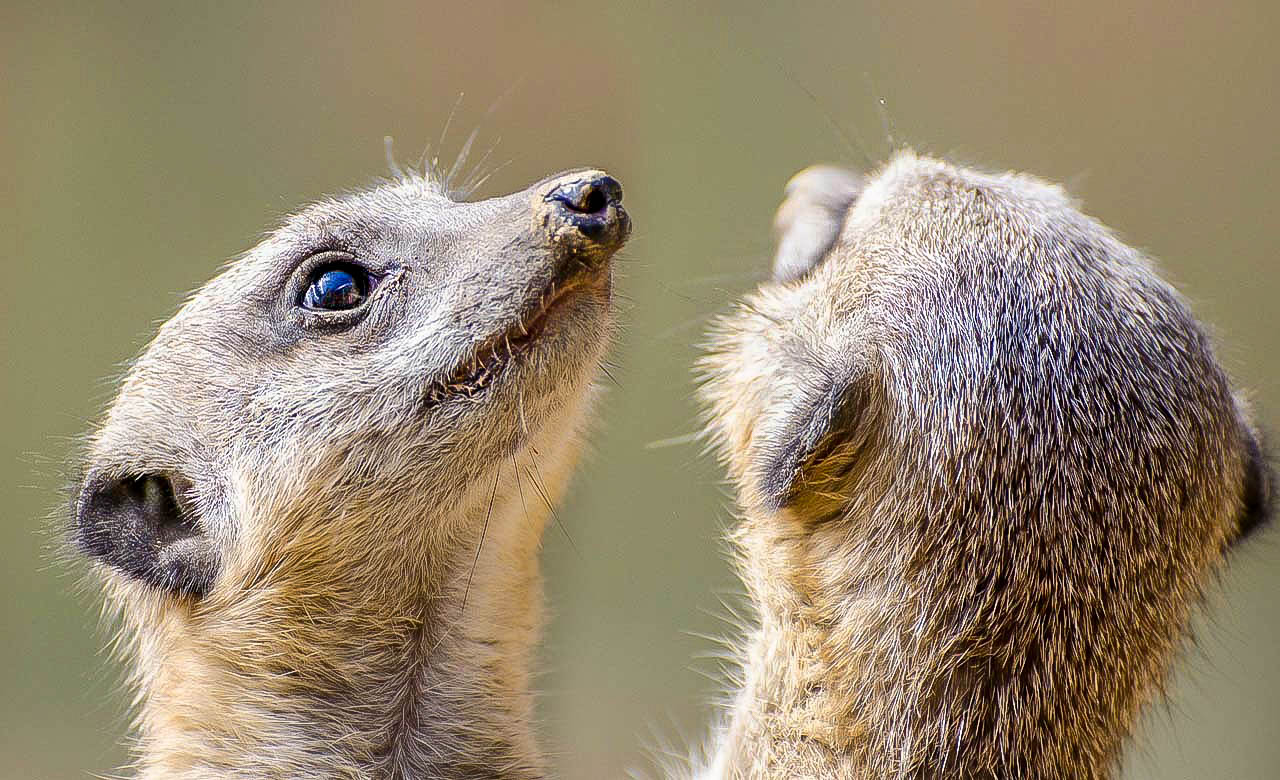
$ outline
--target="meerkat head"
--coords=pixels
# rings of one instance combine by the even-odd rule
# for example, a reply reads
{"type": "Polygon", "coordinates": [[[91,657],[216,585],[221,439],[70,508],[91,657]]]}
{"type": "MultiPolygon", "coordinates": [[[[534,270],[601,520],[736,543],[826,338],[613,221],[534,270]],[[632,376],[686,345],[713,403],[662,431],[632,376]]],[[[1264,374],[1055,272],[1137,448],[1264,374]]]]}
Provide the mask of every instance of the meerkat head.
{"type": "Polygon", "coordinates": [[[1164,522],[1182,516],[1218,541],[1229,541],[1255,528],[1270,506],[1267,467],[1243,402],[1233,395],[1204,334],[1176,293],[1158,277],[1150,262],[1079,211],[1060,188],[1027,175],[987,175],[903,152],[871,176],[823,166],[805,169],[790,182],[775,223],[778,239],[772,279],[713,332],[711,354],[703,361],[710,422],[749,507],[817,520],[844,514],[872,477],[882,480],[874,492],[893,493],[919,511],[931,504],[922,488],[943,476],[975,481],[949,483],[959,490],[1000,474],[1043,481],[1001,485],[1000,499],[1091,492],[1107,486],[1164,522]],[[1070,474],[1018,472],[1052,464],[1071,468],[1070,474]],[[922,466],[906,472],[873,468],[874,463],[922,466]]]}
{"type": "Polygon", "coordinates": [[[903,152],[869,175],[816,167],[793,178],[777,218],[779,241],[773,277],[719,323],[703,366],[709,426],[734,479],[746,517],[738,533],[749,588],[765,613],[782,609],[837,638],[791,668],[819,675],[805,690],[826,692],[796,728],[835,750],[850,743],[879,756],[886,777],[957,765],[956,751],[968,751],[974,776],[1018,761],[1026,777],[1106,763],[1145,693],[1156,688],[1201,587],[1232,543],[1259,525],[1271,504],[1271,478],[1245,405],[1233,392],[1200,326],[1148,260],[1078,209],[1060,188],[1024,174],[989,175],[903,152]]]}
{"type": "MultiPolygon", "coordinates": [[[[309,207],[294,216],[190,298],[132,366],[100,429],[92,436],[74,509],[74,541],[128,591],[196,601],[221,593],[227,601],[272,573],[323,565],[326,551],[357,562],[378,547],[403,551],[404,565],[412,567],[422,549],[459,532],[439,517],[469,518],[467,507],[492,497],[474,481],[533,440],[552,451],[571,436],[610,331],[610,259],[630,233],[618,182],[598,170],[555,175],[515,194],[472,203],[452,201],[434,182],[415,176],[309,207]]],[[[387,575],[370,561],[370,578],[387,575]]]]}

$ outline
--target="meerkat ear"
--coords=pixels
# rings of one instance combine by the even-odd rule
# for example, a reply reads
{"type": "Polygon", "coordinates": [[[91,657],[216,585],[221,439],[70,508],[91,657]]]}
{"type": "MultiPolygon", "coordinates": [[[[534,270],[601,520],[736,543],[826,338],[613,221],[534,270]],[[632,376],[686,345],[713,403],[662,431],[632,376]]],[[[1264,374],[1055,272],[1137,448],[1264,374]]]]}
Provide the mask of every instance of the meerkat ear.
{"type": "Polygon", "coordinates": [[[169,474],[145,473],[121,476],[91,474],[85,481],[75,504],[75,540],[78,547],[87,554],[129,576],[176,595],[203,597],[211,588],[218,569],[218,556],[209,535],[181,498],[187,481],[169,474]]]}
{"type": "Polygon", "coordinates": [[[1238,539],[1246,538],[1273,518],[1276,503],[1275,486],[1275,476],[1265,450],[1254,433],[1250,430],[1246,435],[1246,450],[1245,454],[1246,468],[1243,499],[1244,509],[1240,519],[1238,539]]]}
{"type": "Polygon", "coordinates": [[[774,229],[777,245],[773,266],[774,281],[791,281],[802,277],[819,264],[836,242],[843,226],[846,213],[865,185],[864,177],[847,170],[831,166],[821,165],[807,168],[796,174],[786,185],[783,202],[775,215],[774,229]]]}
{"type": "MultiPolygon", "coordinates": [[[[813,383],[799,383],[799,390],[761,430],[756,469],[758,492],[767,508],[777,510],[804,500],[838,501],[840,486],[864,451],[871,433],[874,404],[869,371],[861,364],[839,372],[825,372],[813,383]]],[[[817,506],[807,516],[825,515],[817,506]]]]}

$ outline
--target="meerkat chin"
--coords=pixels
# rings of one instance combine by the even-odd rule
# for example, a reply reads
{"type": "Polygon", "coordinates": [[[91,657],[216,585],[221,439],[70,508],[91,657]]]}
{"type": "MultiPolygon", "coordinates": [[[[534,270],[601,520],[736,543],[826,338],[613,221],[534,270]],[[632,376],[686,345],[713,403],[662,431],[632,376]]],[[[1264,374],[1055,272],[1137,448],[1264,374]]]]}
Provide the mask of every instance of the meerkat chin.
{"type": "Polygon", "coordinates": [[[120,609],[138,697],[138,772],[148,778],[356,777],[531,778],[545,774],[530,722],[529,660],[540,627],[541,591],[536,552],[545,519],[569,476],[611,327],[611,259],[631,231],[618,182],[600,171],[580,170],[550,177],[521,192],[480,202],[454,202],[437,183],[416,174],[304,209],[197,292],[159,332],[130,370],[116,399],[88,446],[74,508],[73,538],[104,577],[109,603],[120,609]]]}
{"type": "Polygon", "coordinates": [[[990,175],[905,152],[868,176],[823,167],[798,174],[779,213],[775,276],[716,326],[702,368],[710,429],[737,488],[743,518],[734,535],[743,578],[759,616],[743,651],[742,685],[729,709],[708,778],[1111,778],[1136,715],[1162,688],[1193,609],[1230,550],[1269,513],[1272,479],[1245,404],[1233,391],[1199,324],[1149,260],[1085,214],[1057,187],[1023,174],[990,175]]]}

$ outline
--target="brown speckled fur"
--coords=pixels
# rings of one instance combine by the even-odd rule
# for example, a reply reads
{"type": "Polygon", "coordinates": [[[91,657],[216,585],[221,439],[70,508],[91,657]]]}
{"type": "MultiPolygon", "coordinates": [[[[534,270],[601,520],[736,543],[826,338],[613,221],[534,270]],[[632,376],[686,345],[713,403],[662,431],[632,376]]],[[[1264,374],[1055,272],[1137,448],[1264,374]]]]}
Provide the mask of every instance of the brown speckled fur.
{"type": "Polygon", "coordinates": [[[1149,260],[1077,208],[1058,187],[1023,174],[990,175],[904,152],[866,178],[822,167],[798,175],[779,214],[780,246],[775,275],[715,328],[703,366],[709,426],[737,487],[743,518],[733,535],[744,580],[759,616],[743,651],[743,673],[706,778],[1111,778],[1139,708],[1160,693],[1194,607],[1235,540],[1267,509],[1270,481],[1244,403],[1234,394],[1200,326],[1149,260]]]}

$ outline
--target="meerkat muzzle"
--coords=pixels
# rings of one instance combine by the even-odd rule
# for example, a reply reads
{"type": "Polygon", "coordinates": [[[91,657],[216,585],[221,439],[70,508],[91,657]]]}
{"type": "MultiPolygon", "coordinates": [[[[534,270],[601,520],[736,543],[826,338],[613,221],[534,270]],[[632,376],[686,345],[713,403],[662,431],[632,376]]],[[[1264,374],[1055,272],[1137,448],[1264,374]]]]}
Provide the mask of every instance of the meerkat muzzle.
{"type": "Polygon", "coordinates": [[[475,398],[512,365],[531,352],[559,311],[575,306],[574,301],[588,295],[607,304],[610,294],[609,262],[630,236],[631,220],[621,203],[623,189],[617,180],[601,170],[585,169],[554,175],[530,188],[528,202],[532,208],[533,234],[526,238],[532,259],[524,285],[522,309],[498,323],[488,336],[473,344],[469,357],[459,362],[452,372],[434,382],[426,397],[430,403],[440,403],[454,397],[475,398]]]}
{"type": "Polygon", "coordinates": [[[551,182],[535,212],[539,215],[553,242],[581,255],[582,259],[602,265],[629,237],[631,226],[630,217],[622,206],[622,188],[617,180],[602,171],[589,170],[571,173],[551,182]]]}

